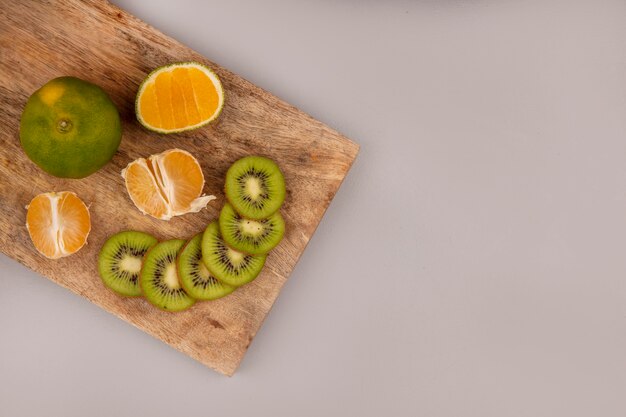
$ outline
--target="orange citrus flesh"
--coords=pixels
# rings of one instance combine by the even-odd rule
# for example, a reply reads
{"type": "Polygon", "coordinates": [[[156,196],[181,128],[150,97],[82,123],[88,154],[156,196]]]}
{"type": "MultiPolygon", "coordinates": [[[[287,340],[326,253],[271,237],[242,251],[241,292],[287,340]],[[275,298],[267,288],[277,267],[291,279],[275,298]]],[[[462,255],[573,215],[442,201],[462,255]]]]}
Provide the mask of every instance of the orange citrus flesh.
{"type": "Polygon", "coordinates": [[[126,172],[126,188],[134,203],[142,212],[147,213],[157,218],[162,218],[166,216],[168,211],[167,203],[164,199],[156,182],[156,179],[150,169],[146,160],[142,158],[128,165],[126,172]]]}
{"type": "Polygon", "coordinates": [[[87,207],[77,195],[71,192],[64,191],[56,193],[44,193],[36,196],[27,207],[27,216],[26,225],[35,248],[44,256],[51,259],[56,259],[70,255],[76,252],[84,246],[91,229],[90,215],[87,207]]]}
{"type": "Polygon", "coordinates": [[[204,177],[198,161],[188,152],[178,149],[171,149],[159,154],[153,155],[147,158],[140,158],[130,163],[122,172],[130,198],[138,209],[143,213],[162,220],[168,220],[175,216],[201,211],[215,196],[202,196],[202,191],[204,187],[204,177]]]}
{"type": "Polygon", "coordinates": [[[137,100],[137,115],[140,122],[149,128],[166,133],[191,129],[202,125],[214,119],[219,113],[223,104],[223,96],[221,83],[215,74],[207,68],[195,63],[181,63],[164,67],[155,71],[146,80],[140,89],[137,100]]]}

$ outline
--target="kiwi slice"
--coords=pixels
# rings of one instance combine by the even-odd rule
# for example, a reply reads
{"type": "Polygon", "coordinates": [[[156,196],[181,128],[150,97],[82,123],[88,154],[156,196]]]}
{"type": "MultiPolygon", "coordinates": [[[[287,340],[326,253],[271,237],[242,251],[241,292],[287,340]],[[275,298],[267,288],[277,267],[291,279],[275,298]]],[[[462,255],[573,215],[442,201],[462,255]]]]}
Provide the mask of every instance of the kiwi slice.
{"type": "Polygon", "coordinates": [[[277,245],[282,240],[285,229],[285,223],[279,211],[276,212],[268,218],[259,220],[247,219],[238,214],[229,203],[225,203],[221,211],[219,218],[219,223],[221,235],[227,245],[239,251],[254,255],[267,253],[277,245]]]}
{"type": "Polygon", "coordinates": [[[158,308],[169,311],[179,311],[184,310],[190,307],[195,303],[195,299],[191,298],[185,291],[180,284],[177,273],[176,259],[179,252],[185,244],[184,240],[174,239],[159,243],[150,250],[147,254],[141,271],[139,280],[141,289],[147,300],[158,308]]]}
{"type": "Polygon", "coordinates": [[[283,174],[275,162],[267,158],[259,156],[249,156],[238,160],[227,171],[225,183],[225,195],[238,213],[247,218],[254,219],[261,219],[269,217],[280,208],[285,198],[285,184],[283,174]]]}
{"type": "Polygon", "coordinates": [[[207,227],[202,238],[202,254],[204,263],[211,273],[218,279],[227,284],[235,286],[240,286],[254,280],[260,272],[265,262],[266,255],[250,255],[242,253],[231,248],[222,240],[217,221],[214,221],[207,227]]]}
{"type": "Polygon", "coordinates": [[[134,231],[123,231],[112,236],[105,242],[99,254],[98,267],[100,275],[105,285],[114,291],[124,296],[133,297],[140,296],[141,292],[138,280],[144,258],[147,252],[158,243],[157,239],[146,233],[134,231]]]}
{"type": "Polygon", "coordinates": [[[194,298],[200,300],[211,300],[223,297],[234,291],[236,287],[225,284],[219,281],[211,274],[202,261],[202,252],[201,248],[202,232],[193,237],[184,247],[179,253],[177,263],[178,278],[182,286],[189,295],[194,298]]]}

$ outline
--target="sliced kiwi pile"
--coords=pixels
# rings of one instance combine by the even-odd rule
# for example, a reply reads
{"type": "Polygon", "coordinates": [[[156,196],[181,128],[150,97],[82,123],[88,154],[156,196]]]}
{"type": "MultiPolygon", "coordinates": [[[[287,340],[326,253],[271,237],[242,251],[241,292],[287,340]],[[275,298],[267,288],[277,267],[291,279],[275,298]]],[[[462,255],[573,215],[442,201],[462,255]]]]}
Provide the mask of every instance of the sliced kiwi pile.
{"type": "Polygon", "coordinates": [[[279,211],[285,198],[286,193],[284,177],[278,165],[270,159],[259,156],[247,156],[236,161],[227,171],[225,182],[225,194],[228,201],[221,210],[218,222],[211,223],[205,231],[202,240],[203,261],[209,270],[217,279],[230,285],[240,286],[254,280],[261,271],[268,253],[282,240],[285,230],[285,223],[279,211]]]}
{"type": "Polygon", "coordinates": [[[160,242],[149,234],[136,231],[124,231],[111,236],[105,243],[100,252],[98,266],[103,283],[118,294],[129,297],[143,296],[154,306],[167,311],[183,311],[201,300],[214,300],[232,293],[236,288],[254,280],[261,272],[268,254],[282,239],[285,232],[285,222],[279,211],[286,195],[284,177],[276,163],[264,157],[249,156],[236,161],[227,172],[225,186],[226,202],[220,213],[219,219],[210,223],[205,230],[187,241],[176,239],[160,242]]]}

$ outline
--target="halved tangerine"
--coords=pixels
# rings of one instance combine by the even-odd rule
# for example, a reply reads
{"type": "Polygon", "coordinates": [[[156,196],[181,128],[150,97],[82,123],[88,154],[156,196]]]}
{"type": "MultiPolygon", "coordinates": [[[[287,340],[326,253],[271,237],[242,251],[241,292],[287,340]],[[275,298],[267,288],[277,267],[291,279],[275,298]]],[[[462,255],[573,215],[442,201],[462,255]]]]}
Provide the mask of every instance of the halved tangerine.
{"type": "Polygon", "coordinates": [[[198,128],[216,119],[222,110],[224,102],[224,91],[219,77],[209,68],[196,62],[185,62],[171,64],[158,68],[149,74],[140,87],[137,94],[135,107],[137,119],[145,128],[161,133],[174,133],[198,128]]]}
{"type": "Polygon", "coordinates": [[[34,246],[41,254],[50,259],[56,259],[70,255],[81,249],[85,244],[91,228],[90,216],[88,208],[80,198],[73,192],[64,191],[58,192],[43,193],[36,196],[27,207],[26,226],[34,246]]]}

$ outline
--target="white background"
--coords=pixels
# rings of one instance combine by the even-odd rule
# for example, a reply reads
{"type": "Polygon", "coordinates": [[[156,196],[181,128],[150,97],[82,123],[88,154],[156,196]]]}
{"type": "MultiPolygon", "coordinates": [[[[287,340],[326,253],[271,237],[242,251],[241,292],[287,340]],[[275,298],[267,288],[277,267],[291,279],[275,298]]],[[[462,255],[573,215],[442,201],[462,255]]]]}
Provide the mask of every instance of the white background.
{"type": "Polygon", "coordinates": [[[171,36],[344,133],[362,146],[360,155],[234,378],[221,376],[11,260],[0,255],[0,416],[220,416],[332,416],[623,417],[626,413],[626,1],[539,0],[460,1],[147,1],[115,0],[117,4],[171,36]]]}

